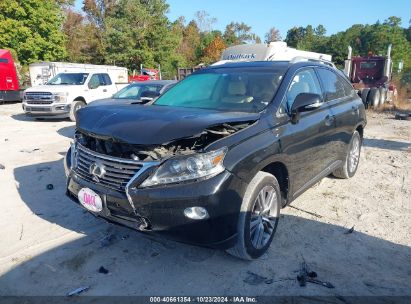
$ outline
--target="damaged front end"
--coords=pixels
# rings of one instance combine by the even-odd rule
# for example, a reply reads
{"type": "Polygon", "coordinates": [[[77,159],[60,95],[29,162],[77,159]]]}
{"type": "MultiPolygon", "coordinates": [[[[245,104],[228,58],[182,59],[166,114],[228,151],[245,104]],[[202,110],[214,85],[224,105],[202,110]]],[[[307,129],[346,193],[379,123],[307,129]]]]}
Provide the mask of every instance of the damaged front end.
{"type": "Polygon", "coordinates": [[[173,140],[167,143],[160,145],[145,145],[131,144],[112,138],[97,135],[78,130],[76,131],[75,138],[76,142],[88,149],[97,153],[119,158],[145,162],[160,161],[167,159],[174,156],[185,155],[203,151],[209,145],[223,138],[231,135],[241,130],[246,128],[256,121],[247,121],[245,122],[225,123],[209,127],[199,134],[189,137],[173,140]]]}

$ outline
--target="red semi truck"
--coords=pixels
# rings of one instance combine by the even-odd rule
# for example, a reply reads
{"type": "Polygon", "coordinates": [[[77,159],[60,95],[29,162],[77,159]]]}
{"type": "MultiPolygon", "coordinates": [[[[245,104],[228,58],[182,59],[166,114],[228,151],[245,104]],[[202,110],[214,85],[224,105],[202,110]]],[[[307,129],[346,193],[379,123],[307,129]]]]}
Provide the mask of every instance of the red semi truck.
{"type": "Polygon", "coordinates": [[[16,69],[15,64],[11,55],[10,51],[2,49],[0,49],[0,102],[13,101],[17,101],[21,100],[21,93],[16,69]]]}
{"type": "Polygon", "coordinates": [[[344,71],[355,88],[361,97],[366,107],[372,107],[376,108],[383,105],[386,102],[394,101],[397,95],[397,91],[395,85],[391,82],[392,78],[392,70],[393,66],[391,56],[391,45],[388,46],[387,56],[375,56],[370,53],[368,56],[352,56],[352,48],[348,47],[348,57],[345,63],[344,71]]]}

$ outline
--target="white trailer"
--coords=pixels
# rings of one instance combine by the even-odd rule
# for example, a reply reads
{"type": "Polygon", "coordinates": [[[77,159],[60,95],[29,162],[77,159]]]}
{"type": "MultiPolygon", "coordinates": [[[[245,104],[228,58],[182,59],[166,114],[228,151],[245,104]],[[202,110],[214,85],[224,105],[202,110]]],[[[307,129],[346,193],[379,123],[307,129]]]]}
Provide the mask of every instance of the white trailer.
{"type": "Polygon", "coordinates": [[[29,65],[29,69],[31,84],[31,86],[37,86],[46,84],[48,80],[60,73],[105,73],[109,74],[114,83],[128,83],[128,72],[127,68],[105,65],[80,64],[78,63],[56,62],[40,62],[38,63],[33,63],[29,65]]]}
{"type": "Polygon", "coordinates": [[[286,42],[273,42],[269,44],[246,44],[233,46],[225,49],[221,57],[221,61],[214,64],[220,64],[232,61],[285,61],[308,60],[314,60],[321,61],[330,65],[334,66],[332,63],[332,56],[327,54],[298,50],[294,48],[288,47],[286,42]]]}

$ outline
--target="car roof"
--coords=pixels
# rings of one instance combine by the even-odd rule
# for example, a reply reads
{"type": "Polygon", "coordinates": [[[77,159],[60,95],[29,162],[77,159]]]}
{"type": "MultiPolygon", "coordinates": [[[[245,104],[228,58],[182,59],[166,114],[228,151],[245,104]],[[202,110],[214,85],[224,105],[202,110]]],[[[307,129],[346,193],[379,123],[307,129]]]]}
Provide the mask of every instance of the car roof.
{"type": "Polygon", "coordinates": [[[293,67],[298,68],[306,66],[313,66],[326,67],[333,68],[330,66],[320,61],[312,60],[300,60],[295,62],[289,61],[239,61],[235,62],[231,61],[222,62],[208,67],[201,70],[228,68],[274,68],[287,69],[293,67]]]}

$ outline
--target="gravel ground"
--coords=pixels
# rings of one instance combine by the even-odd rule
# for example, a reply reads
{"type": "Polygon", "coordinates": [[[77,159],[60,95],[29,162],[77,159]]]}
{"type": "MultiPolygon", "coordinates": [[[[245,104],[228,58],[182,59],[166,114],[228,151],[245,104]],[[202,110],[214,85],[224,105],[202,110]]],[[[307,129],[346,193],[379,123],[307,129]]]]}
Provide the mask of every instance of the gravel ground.
{"type": "Polygon", "coordinates": [[[124,228],[111,225],[85,212],[65,197],[65,178],[62,160],[74,132],[73,123],[63,120],[36,121],[23,115],[20,104],[0,105],[0,162],[6,169],[0,169],[1,208],[0,219],[0,295],[63,295],[80,286],[91,286],[85,295],[291,295],[341,296],[411,295],[411,121],[394,120],[392,114],[368,112],[369,123],[365,131],[365,140],[357,175],[348,181],[327,177],[283,210],[276,236],[268,253],[257,261],[247,262],[236,259],[221,251],[195,247],[141,234],[124,228]],[[296,278],[303,260],[318,274],[318,279],[334,284],[334,289],[308,283],[306,287],[300,287],[296,278]],[[101,266],[110,271],[107,275],[97,272],[101,266]],[[54,184],[52,191],[47,189],[48,184],[54,184]],[[101,241],[110,234],[109,241],[101,241]],[[347,233],[352,226],[353,232],[347,233]]]}

